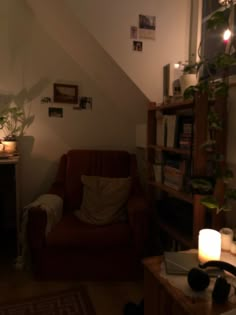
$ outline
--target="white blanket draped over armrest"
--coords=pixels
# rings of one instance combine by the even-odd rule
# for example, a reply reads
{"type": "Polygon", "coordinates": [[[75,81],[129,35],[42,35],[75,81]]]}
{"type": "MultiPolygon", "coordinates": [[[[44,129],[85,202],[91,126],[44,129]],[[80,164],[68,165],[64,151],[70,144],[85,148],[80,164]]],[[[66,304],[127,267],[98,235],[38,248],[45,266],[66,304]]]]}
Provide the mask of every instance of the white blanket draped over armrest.
{"type": "Polygon", "coordinates": [[[46,231],[45,230],[46,235],[50,232],[51,228],[57,223],[59,222],[62,216],[63,205],[63,201],[62,198],[57,195],[51,194],[44,194],[40,196],[36,199],[36,200],[25,207],[23,212],[22,221],[24,221],[24,217],[29,215],[28,214],[28,210],[31,208],[35,207],[39,207],[46,212],[47,216],[47,220],[46,231]]]}
{"type": "Polygon", "coordinates": [[[62,198],[57,195],[51,194],[44,194],[39,196],[36,200],[24,207],[22,214],[20,226],[20,232],[18,236],[20,242],[21,252],[16,260],[16,268],[21,269],[29,263],[29,255],[26,229],[28,221],[28,213],[29,209],[36,207],[40,207],[44,211],[46,212],[47,216],[47,222],[46,226],[45,235],[47,235],[51,230],[53,226],[59,222],[62,216],[63,210],[63,202],[62,198]]]}

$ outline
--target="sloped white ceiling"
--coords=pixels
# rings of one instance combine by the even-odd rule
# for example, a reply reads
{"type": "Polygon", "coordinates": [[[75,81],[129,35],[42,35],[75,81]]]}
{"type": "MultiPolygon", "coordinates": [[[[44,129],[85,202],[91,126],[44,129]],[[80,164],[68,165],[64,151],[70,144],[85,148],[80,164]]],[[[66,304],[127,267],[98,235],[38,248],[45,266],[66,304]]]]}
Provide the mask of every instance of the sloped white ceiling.
{"type": "Polygon", "coordinates": [[[145,110],[148,99],[137,87],[123,71],[89,32],[83,27],[74,11],[68,5],[66,0],[57,0],[43,1],[27,0],[28,3],[41,24],[54,40],[56,40],[63,48],[96,83],[112,101],[118,103],[127,104],[127,108],[130,108],[132,115],[135,108],[140,108],[140,105],[145,110]]]}

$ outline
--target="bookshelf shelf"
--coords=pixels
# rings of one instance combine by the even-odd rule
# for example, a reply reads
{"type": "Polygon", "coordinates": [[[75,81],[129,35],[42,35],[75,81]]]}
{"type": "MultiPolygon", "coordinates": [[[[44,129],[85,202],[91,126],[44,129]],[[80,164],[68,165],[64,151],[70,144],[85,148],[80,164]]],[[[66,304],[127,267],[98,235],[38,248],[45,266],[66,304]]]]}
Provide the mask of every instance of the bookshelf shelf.
{"type": "MultiPolygon", "coordinates": [[[[159,228],[171,239],[187,247],[197,246],[199,230],[205,227],[220,228],[221,222],[215,218],[216,214],[212,211],[212,217],[209,221],[209,214],[201,203],[201,196],[190,193],[190,181],[192,177],[197,177],[206,176],[207,172],[207,155],[204,151],[200,149],[201,145],[206,142],[208,135],[207,117],[209,106],[212,106],[212,101],[209,102],[206,95],[196,95],[193,101],[182,101],[169,104],[156,104],[152,102],[147,105],[147,150],[148,190],[150,203],[150,207],[157,213],[159,228]],[[163,220],[156,204],[155,200],[160,200],[167,204],[172,197],[177,200],[190,205],[192,216],[192,221],[187,223],[190,228],[190,233],[186,234],[181,226],[181,222],[171,222],[170,217],[163,220]],[[172,133],[171,139],[175,141],[168,142],[168,133],[172,133]],[[174,117],[173,124],[167,124],[174,117]]],[[[226,100],[222,99],[220,101],[216,100],[215,103],[225,107],[226,100]]],[[[218,141],[221,146],[226,143],[226,135],[218,141]]]]}
{"type": "Polygon", "coordinates": [[[191,155],[191,151],[189,150],[177,148],[172,148],[163,146],[155,145],[148,145],[148,148],[161,151],[171,152],[182,155],[189,156],[191,155]]]}
{"type": "Polygon", "coordinates": [[[156,106],[156,109],[160,111],[164,111],[162,112],[168,111],[187,109],[192,108],[193,104],[193,101],[183,101],[181,102],[176,102],[168,104],[161,104],[158,106],[156,106]]]}
{"type": "Polygon", "coordinates": [[[177,240],[184,246],[188,248],[193,248],[194,246],[191,235],[189,235],[186,233],[182,232],[177,228],[173,225],[172,225],[168,222],[167,222],[160,217],[158,219],[158,223],[159,227],[167,232],[173,239],[177,240]]]}
{"type": "Polygon", "coordinates": [[[175,190],[159,182],[153,181],[149,181],[149,185],[151,185],[159,189],[168,193],[177,198],[187,202],[191,204],[193,203],[193,198],[191,194],[188,194],[184,192],[175,190]]]}

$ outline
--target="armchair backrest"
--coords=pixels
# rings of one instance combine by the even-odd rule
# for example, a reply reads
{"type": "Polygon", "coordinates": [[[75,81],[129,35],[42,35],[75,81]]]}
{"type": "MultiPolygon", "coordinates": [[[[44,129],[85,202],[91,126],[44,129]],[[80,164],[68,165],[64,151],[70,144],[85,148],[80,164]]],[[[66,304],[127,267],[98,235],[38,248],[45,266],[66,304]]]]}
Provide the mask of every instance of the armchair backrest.
{"type": "Polygon", "coordinates": [[[74,211],[75,209],[79,209],[82,199],[83,193],[83,187],[81,181],[81,175],[99,176],[108,177],[126,177],[130,176],[136,179],[137,175],[137,169],[135,155],[125,151],[111,150],[70,150],[67,154],[62,157],[59,167],[60,172],[60,181],[64,176],[64,208],[67,211],[74,211]]]}

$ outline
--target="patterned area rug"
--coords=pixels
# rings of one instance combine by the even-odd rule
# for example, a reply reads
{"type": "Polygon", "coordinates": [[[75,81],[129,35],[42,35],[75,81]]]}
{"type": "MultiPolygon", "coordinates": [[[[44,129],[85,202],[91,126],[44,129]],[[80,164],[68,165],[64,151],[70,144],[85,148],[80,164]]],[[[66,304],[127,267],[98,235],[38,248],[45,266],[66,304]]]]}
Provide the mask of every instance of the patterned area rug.
{"type": "Polygon", "coordinates": [[[0,315],[36,315],[96,315],[89,297],[85,288],[82,286],[76,289],[59,292],[45,296],[35,297],[27,299],[22,300],[17,302],[5,304],[0,304],[0,315]]]}

